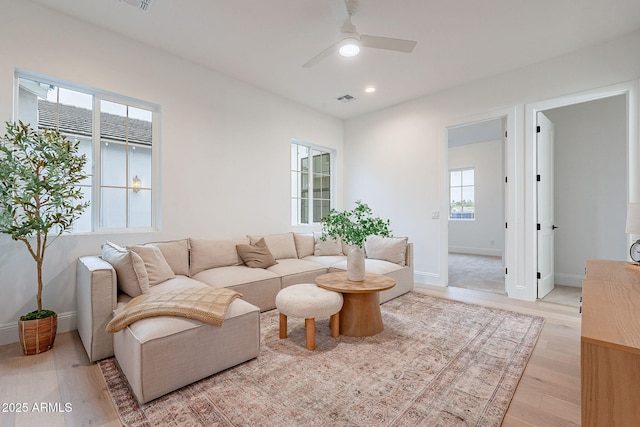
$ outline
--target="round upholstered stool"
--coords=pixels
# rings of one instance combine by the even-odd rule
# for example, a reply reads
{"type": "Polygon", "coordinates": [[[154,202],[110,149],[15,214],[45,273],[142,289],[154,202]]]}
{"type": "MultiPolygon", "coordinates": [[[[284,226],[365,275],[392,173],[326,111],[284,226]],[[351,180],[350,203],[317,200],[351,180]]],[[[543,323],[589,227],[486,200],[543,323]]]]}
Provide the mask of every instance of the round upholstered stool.
{"type": "Polygon", "coordinates": [[[342,294],[320,288],[314,284],[299,284],[287,287],[279,291],[276,297],[276,306],[280,313],[279,335],[281,339],[287,338],[287,316],[305,319],[306,335],[306,346],[308,350],[315,350],[315,318],[330,317],[331,336],[335,338],[339,333],[339,313],[343,304],[343,298],[342,294]]]}

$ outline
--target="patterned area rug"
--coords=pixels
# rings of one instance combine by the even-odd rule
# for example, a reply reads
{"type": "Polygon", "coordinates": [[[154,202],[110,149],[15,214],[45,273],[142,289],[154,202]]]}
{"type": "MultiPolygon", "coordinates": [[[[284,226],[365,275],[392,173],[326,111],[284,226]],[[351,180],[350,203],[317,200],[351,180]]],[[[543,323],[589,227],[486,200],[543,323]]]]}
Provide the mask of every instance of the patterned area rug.
{"type": "Polygon", "coordinates": [[[278,336],[278,312],[274,310],[261,314],[261,351],[258,358],[207,378],[143,405],[139,405],[130,392],[126,380],[112,357],[98,363],[123,423],[128,426],[345,426],[500,426],[544,322],[543,318],[437,298],[412,292],[381,305],[386,330],[373,337],[357,338],[341,336],[336,339],[330,337],[328,320],[316,321],[316,351],[306,351],[304,319],[289,319],[289,339],[281,340],[278,336]]]}

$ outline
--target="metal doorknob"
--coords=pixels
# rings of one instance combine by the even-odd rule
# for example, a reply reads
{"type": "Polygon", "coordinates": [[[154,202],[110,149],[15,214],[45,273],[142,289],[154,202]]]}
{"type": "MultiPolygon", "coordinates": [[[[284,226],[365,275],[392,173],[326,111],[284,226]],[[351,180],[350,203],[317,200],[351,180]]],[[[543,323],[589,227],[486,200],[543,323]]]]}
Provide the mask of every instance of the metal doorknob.
{"type": "Polygon", "coordinates": [[[558,228],[557,226],[553,225],[552,226],[552,230],[554,230],[558,228]]]}

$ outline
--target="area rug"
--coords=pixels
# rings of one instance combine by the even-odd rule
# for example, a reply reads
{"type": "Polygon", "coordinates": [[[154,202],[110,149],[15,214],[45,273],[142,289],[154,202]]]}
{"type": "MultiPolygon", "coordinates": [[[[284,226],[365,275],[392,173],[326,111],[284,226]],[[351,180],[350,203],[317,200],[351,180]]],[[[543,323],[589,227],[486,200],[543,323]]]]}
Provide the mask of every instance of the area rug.
{"type": "Polygon", "coordinates": [[[361,338],[346,337],[330,338],[328,319],[316,321],[316,350],[306,351],[304,319],[289,319],[289,338],[281,340],[278,334],[278,312],[274,310],[261,314],[261,349],[259,357],[190,385],[146,404],[140,406],[130,392],[127,382],[113,357],[99,363],[109,391],[123,423],[128,426],[455,426],[500,426],[544,323],[543,318],[428,296],[414,291],[381,305],[385,330],[376,336],[361,338]]]}

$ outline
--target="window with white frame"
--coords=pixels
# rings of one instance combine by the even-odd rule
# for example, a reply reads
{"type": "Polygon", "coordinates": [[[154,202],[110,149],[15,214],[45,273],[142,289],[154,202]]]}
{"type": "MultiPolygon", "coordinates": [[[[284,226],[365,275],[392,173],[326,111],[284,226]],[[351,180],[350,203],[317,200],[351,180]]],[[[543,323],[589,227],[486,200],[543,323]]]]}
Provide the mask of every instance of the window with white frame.
{"type": "Polygon", "coordinates": [[[73,226],[73,232],[112,231],[131,229],[154,229],[157,205],[154,196],[154,162],[153,149],[158,140],[158,122],[159,108],[155,105],[77,85],[26,73],[17,73],[16,84],[17,100],[16,119],[29,124],[35,129],[54,128],[70,139],[80,141],[80,152],[87,156],[86,173],[89,177],[80,185],[86,200],[90,201],[90,206],[73,226]]]}
{"type": "Polygon", "coordinates": [[[475,172],[474,168],[466,168],[464,169],[449,170],[450,179],[449,183],[450,189],[450,196],[449,219],[454,220],[475,220],[475,172]]]}
{"type": "Polygon", "coordinates": [[[332,204],[332,179],[333,161],[335,154],[333,150],[304,143],[300,141],[292,141],[291,146],[291,196],[292,224],[299,225],[318,223],[328,214],[332,204]]]}

